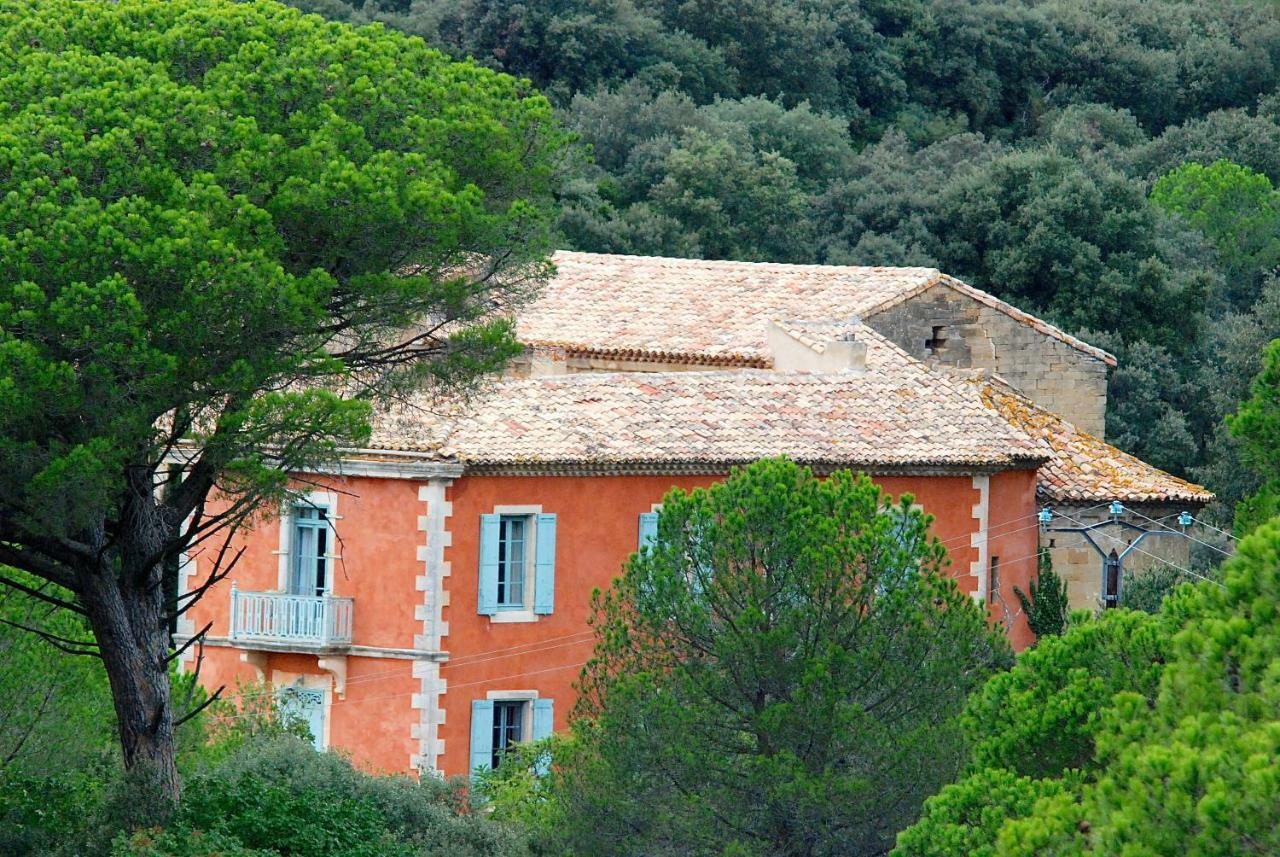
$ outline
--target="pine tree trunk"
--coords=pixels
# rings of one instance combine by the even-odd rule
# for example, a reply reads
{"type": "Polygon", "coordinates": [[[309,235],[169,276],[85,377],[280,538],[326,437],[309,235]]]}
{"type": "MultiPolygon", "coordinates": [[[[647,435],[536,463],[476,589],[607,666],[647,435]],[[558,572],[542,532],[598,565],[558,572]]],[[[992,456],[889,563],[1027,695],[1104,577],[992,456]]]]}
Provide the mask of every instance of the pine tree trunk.
{"type": "Polygon", "coordinates": [[[176,765],[176,740],[167,662],[168,640],[162,570],[158,568],[138,585],[129,585],[130,574],[86,574],[81,576],[81,598],[100,649],[102,660],[110,683],[125,767],[135,788],[142,788],[138,803],[138,821],[145,825],[164,824],[178,801],[180,786],[176,765]]]}

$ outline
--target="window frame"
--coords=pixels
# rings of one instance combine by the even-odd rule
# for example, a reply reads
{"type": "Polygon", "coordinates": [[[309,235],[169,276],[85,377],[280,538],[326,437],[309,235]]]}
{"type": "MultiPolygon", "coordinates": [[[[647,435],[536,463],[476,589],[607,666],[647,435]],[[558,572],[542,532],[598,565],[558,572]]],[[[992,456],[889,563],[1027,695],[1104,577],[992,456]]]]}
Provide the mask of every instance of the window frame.
{"type": "Polygon", "coordinates": [[[275,553],[278,559],[278,574],[277,589],[278,593],[302,595],[306,593],[292,593],[291,588],[296,556],[296,510],[300,508],[316,507],[325,509],[328,534],[326,549],[324,554],[325,566],[324,570],[325,584],[323,593],[310,597],[326,597],[332,595],[337,564],[341,561],[341,544],[337,536],[337,526],[342,517],[339,513],[338,496],[333,492],[320,490],[296,494],[280,512],[279,545],[275,553]]]}
{"type": "Polygon", "coordinates": [[[1001,570],[1000,563],[1000,557],[992,554],[989,558],[988,585],[988,604],[997,604],[1001,602],[1002,598],[1000,591],[1001,582],[1000,575],[1001,570]]]}
{"type": "Polygon", "coordinates": [[[496,608],[499,612],[517,612],[532,611],[533,590],[536,583],[535,578],[537,513],[529,512],[512,512],[494,511],[499,517],[497,589],[496,608]],[[504,587],[510,588],[510,580],[504,582],[503,575],[511,570],[502,558],[509,549],[508,540],[504,538],[507,522],[522,521],[524,530],[521,540],[522,552],[520,578],[520,603],[503,603],[504,587]]]}
{"type": "Polygon", "coordinates": [[[319,597],[330,594],[332,588],[331,553],[333,528],[329,518],[327,506],[306,502],[293,504],[290,517],[291,527],[290,574],[287,584],[289,594],[319,597]],[[305,557],[302,552],[303,536],[309,530],[316,543],[315,549],[305,557]],[[310,579],[310,585],[300,585],[310,579]],[[304,563],[312,568],[304,568],[304,563]]]}
{"type": "Polygon", "coordinates": [[[495,515],[501,518],[509,516],[526,516],[529,520],[525,539],[526,549],[526,571],[524,591],[524,606],[513,606],[507,607],[495,605],[494,612],[485,614],[491,623],[529,623],[536,622],[548,615],[537,611],[538,517],[547,514],[541,504],[497,504],[484,514],[495,515]]]}
{"type": "Polygon", "coordinates": [[[512,745],[527,742],[532,731],[532,721],[533,699],[528,697],[493,698],[492,735],[491,757],[490,766],[491,770],[497,770],[503,756],[512,745]],[[515,718],[510,718],[512,722],[499,723],[506,712],[517,712],[515,718]],[[508,734],[513,728],[518,730],[518,735],[513,740],[508,734]]]}
{"type": "Polygon", "coordinates": [[[323,752],[329,749],[332,711],[332,682],[330,677],[306,673],[296,673],[273,670],[270,684],[274,701],[278,706],[282,704],[282,696],[290,692],[311,694],[317,692],[320,696],[319,710],[320,734],[312,735],[314,749],[318,752],[323,752]]]}

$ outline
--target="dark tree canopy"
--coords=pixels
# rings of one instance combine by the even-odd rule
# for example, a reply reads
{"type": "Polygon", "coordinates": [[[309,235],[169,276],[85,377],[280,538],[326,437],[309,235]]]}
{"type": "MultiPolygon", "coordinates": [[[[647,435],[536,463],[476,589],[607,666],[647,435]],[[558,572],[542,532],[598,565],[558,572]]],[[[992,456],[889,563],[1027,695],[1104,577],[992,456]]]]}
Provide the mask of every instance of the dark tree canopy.
{"type": "Polygon", "coordinates": [[[22,0],[0,9],[0,386],[0,560],[60,585],[68,608],[86,614],[111,681],[127,764],[149,758],[173,791],[172,708],[169,697],[167,619],[176,607],[162,598],[162,571],[178,552],[208,540],[281,494],[288,470],[313,468],[368,437],[371,400],[423,384],[463,385],[500,364],[515,348],[506,312],[524,300],[547,274],[552,195],[562,142],[546,100],[512,78],[448,59],[417,40],[378,28],[352,29],[270,3],[22,0]],[[206,515],[206,500],[217,491],[230,508],[206,515]]]}

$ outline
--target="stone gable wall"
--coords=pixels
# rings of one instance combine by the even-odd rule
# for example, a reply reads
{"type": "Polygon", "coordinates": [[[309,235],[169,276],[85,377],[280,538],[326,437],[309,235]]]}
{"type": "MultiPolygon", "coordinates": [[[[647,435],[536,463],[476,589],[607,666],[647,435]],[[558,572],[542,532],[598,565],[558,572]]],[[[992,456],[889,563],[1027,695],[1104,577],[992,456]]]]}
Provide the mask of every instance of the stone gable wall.
{"type": "Polygon", "coordinates": [[[866,318],[864,322],[905,350],[910,355],[927,363],[992,370],[1043,408],[1059,414],[1086,432],[1104,437],[1107,364],[950,288],[939,284],[898,305],[866,318]],[[925,344],[934,338],[935,328],[945,342],[933,350],[925,344]]]}

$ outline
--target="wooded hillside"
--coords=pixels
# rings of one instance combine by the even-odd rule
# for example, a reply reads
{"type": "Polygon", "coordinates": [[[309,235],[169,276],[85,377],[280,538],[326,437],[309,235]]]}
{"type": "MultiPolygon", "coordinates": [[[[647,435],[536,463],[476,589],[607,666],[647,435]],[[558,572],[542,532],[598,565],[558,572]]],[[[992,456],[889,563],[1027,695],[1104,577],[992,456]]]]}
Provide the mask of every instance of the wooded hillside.
{"type": "Polygon", "coordinates": [[[794,262],[936,265],[1116,352],[1121,365],[1112,378],[1108,439],[1166,469],[1205,482],[1220,495],[1220,514],[1257,485],[1222,427],[1260,368],[1261,346],[1280,334],[1280,286],[1273,275],[1280,245],[1280,8],[1269,2],[1162,0],[556,0],[534,3],[476,0],[292,0],[302,8],[351,22],[375,20],[417,34],[443,49],[530,79],[550,96],[583,150],[562,185],[564,243],[579,250],[794,262]]]}

